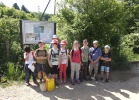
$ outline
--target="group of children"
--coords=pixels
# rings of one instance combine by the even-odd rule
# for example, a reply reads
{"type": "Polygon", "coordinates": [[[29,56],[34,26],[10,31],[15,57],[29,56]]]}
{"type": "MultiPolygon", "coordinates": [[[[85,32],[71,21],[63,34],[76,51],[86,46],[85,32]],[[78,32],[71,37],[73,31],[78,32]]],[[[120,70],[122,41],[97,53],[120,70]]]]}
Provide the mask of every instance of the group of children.
{"type": "Polygon", "coordinates": [[[36,62],[36,66],[38,74],[38,78],[42,81],[43,77],[46,76],[46,72],[47,68],[46,66],[46,62],[48,59],[48,63],[51,69],[51,73],[55,79],[55,84],[58,85],[60,81],[60,83],[66,83],[67,78],[66,73],[68,65],[68,61],[70,57],[71,72],[70,76],[72,85],[75,85],[75,83],[80,84],[80,82],[83,82],[83,80],[92,80],[91,75],[92,75],[92,71],[94,68],[94,76],[95,80],[98,80],[97,74],[98,72],[99,61],[102,60],[101,69],[101,76],[102,74],[101,80],[103,80],[103,74],[105,70],[106,72],[106,80],[104,81],[108,82],[109,80],[109,74],[111,58],[111,53],[109,52],[110,48],[111,47],[107,45],[103,48],[105,48],[105,52],[104,50],[103,54],[101,50],[98,46],[98,41],[94,41],[93,43],[93,47],[90,48],[89,49],[87,39],[83,40],[83,45],[80,49],[80,45],[78,41],[77,40],[73,42],[73,49],[69,52],[67,48],[66,47],[67,42],[64,40],[63,39],[60,43],[57,36],[58,35],[54,35],[52,40],[51,43],[49,52],[46,51],[44,47],[45,47],[45,43],[42,41],[38,42],[39,47],[35,52],[34,54],[33,50],[32,52],[29,46],[25,46],[24,50],[25,50],[24,56],[25,62],[26,83],[27,87],[28,86],[30,85],[29,80],[31,74],[32,74],[34,83],[37,84],[39,83],[36,81],[35,72],[31,70],[30,65],[34,65],[36,62]],[[87,77],[87,74],[89,70],[89,77],[87,77]],[[59,80],[58,78],[59,75],[59,80]],[[88,66],[89,64],[89,68],[88,66]]]}

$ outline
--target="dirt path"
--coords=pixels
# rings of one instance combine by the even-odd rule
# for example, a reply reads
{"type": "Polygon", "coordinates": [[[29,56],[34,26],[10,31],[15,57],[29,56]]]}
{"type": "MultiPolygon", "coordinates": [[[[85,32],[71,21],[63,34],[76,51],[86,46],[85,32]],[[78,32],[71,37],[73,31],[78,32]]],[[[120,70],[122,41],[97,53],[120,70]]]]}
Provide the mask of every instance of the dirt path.
{"type": "Polygon", "coordinates": [[[55,91],[47,92],[41,92],[38,86],[33,85],[33,83],[31,87],[28,87],[22,84],[23,85],[16,85],[5,88],[1,88],[0,86],[0,100],[139,100],[139,67],[134,67],[132,71],[119,72],[115,72],[111,74],[111,82],[107,83],[99,81],[97,82],[93,81],[89,82],[84,82],[80,85],[78,85],[72,86],[69,82],[65,85],[61,85],[58,87],[57,87],[55,91]]]}

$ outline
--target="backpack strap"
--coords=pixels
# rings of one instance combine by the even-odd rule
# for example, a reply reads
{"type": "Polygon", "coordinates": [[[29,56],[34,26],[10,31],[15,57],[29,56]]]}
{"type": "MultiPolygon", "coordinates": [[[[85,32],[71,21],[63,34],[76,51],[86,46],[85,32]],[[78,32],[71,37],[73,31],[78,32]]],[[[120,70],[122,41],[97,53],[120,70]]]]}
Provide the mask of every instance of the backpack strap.
{"type": "Polygon", "coordinates": [[[53,49],[51,47],[50,51],[51,49],[50,54],[50,58],[48,59],[51,59],[51,57],[53,49]]]}
{"type": "Polygon", "coordinates": [[[38,48],[36,53],[38,57],[38,54],[40,50],[38,48]]]}

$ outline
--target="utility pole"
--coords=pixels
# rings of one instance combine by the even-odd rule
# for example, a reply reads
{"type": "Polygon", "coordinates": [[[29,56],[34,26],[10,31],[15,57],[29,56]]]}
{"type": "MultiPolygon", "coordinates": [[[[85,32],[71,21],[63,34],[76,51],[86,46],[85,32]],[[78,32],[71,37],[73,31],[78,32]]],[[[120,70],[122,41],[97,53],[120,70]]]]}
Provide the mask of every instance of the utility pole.
{"type": "Polygon", "coordinates": [[[56,0],[54,0],[54,16],[56,13],[56,0]]]}
{"type": "Polygon", "coordinates": [[[51,0],[49,0],[46,6],[46,8],[45,8],[43,13],[40,19],[41,22],[42,18],[43,17],[46,10],[49,5],[49,4],[51,0]]]}

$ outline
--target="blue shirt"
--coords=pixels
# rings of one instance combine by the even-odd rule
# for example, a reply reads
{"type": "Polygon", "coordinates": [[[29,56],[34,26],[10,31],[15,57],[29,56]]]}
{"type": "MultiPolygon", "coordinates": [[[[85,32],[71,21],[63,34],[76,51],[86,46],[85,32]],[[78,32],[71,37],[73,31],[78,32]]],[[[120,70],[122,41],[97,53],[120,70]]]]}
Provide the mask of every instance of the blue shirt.
{"type": "MultiPolygon", "coordinates": [[[[92,52],[96,49],[93,47],[92,46],[89,50],[89,53],[91,57],[91,60],[95,61],[96,59],[102,55],[102,52],[100,48],[97,48],[97,49],[94,53],[92,52]]],[[[98,63],[98,62],[97,61],[97,63],[98,63]]]]}

